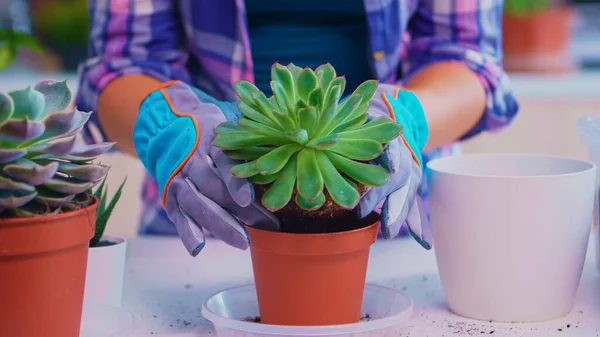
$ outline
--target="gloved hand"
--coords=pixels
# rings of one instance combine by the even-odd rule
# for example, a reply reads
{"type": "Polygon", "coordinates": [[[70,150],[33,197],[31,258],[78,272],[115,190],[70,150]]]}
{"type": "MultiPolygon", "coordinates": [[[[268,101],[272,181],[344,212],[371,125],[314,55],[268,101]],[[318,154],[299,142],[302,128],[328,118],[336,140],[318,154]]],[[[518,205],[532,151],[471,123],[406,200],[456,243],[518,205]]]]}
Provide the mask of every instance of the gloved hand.
{"type": "Polygon", "coordinates": [[[421,198],[418,194],[418,189],[421,183],[423,162],[421,152],[428,138],[428,127],[421,104],[414,94],[391,85],[379,84],[378,88],[371,100],[369,109],[367,113],[370,118],[385,117],[391,117],[403,126],[404,130],[402,135],[389,143],[385,148],[383,154],[375,161],[380,165],[388,170],[390,177],[389,181],[382,186],[373,188],[364,195],[356,209],[361,218],[367,217],[383,200],[381,212],[381,230],[384,238],[389,239],[397,236],[403,223],[406,222],[409,230],[413,237],[426,249],[431,249],[431,234],[428,219],[422,206],[421,198]]]}
{"type": "Polygon", "coordinates": [[[179,81],[165,83],[145,98],[140,107],[133,138],[138,156],[152,176],[158,183],[163,203],[169,217],[173,221],[186,248],[192,256],[196,256],[206,244],[202,227],[206,229],[219,239],[237,248],[246,249],[249,244],[248,236],[241,222],[248,225],[278,231],[279,223],[275,216],[262,207],[254,198],[254,189],[249,181],[231,176],[230,169],[235,163],[219,149],[211,145],[214,135],[213,129],[225,121],[236,122],[241,115],[235,103],[218,101],[202,92],[179,81]]]}

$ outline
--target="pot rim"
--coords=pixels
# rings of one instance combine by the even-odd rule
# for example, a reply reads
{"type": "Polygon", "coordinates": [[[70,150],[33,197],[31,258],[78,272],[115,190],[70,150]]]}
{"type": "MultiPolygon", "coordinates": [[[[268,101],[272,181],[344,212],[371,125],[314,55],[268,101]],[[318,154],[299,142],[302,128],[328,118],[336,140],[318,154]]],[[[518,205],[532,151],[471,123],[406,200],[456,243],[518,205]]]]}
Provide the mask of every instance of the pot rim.
{"type": "Polygon", "coordinates": [[[246,225],[245,227],[250,237],[250,250],[258,250],[277,254],[303,256],[319,256],[345,254],[367,249],[377,240],[378,229],[380,221],[379,217],[371,224],[361,228],[342,232],[305,234],[301,233],[292,233],[272,231],[257,228],[246,225]]]}
{"type": "Polygon", "coordinates": [[[44,222],[48,222],[68,219],[79,216],[82,213],[87,212],[91,209],[97,208],[99,205],[99,199],[91,194],[89,195],[93,201],[87,206],[83,208],[76,210],[63,213],[48,215],[42,215],[34,217],[7,218],[0,218],[0,228],[4,226],[12,226],[25,225],[42,221],[44,222]]]}
{"type": "Polygon", "coordinates": [[[249,284],[231,287],[217,292],[207,298],[204,302],[201,311],[203,316],[210,321],[216,326],[222,326],[230,329],[248,332],[254,334],[296,336],[326,336],[344,334],[344,333],[351,334],[380,329],[400,324],[401,320],[400,318],[412,315],[414,308],[414,302],[410,296],[393,288],[371,283],[365,283],[365,288],[377,288],[397,292],[403,295],[409,304],[407,309],[399,313],[390,316],[358,323],[318,326],[303,326],[281,325],[260,324],[243,321],[231,318],[224,317],[209,309],[208,304],[211,299],[225,292],[251,287],[255,287],[255,284],[249,284]],[[248,330],[248,324],[252,324],[252,331],[248,330]],[[361,325],[358,330],[357,325],[361,325]]]}

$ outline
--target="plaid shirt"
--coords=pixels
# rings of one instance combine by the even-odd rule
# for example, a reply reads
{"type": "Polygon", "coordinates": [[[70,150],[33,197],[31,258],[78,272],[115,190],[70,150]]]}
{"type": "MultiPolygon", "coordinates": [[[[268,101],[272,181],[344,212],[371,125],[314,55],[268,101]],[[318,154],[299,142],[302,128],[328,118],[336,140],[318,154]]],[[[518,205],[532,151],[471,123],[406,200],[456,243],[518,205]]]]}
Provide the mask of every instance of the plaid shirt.
{"type": "MultiPolygon", "coordinates": [[[[99,94],[111,80],[126,74],[147,74],[164,81],[178,79],[193,85],[222,100],[236,100],[233,84],[240,80],[253,81],[253,68],[243,0],[88,0],[91,25],[88,60],[81,65],[77,103],[80,110],[95,110],[99,94]]],[[[508,124],[518,112],[518,106],[509,88],[509,80],[501,67],[501,30],[502,0],[364,0],[370,36],[370,53],[374,78],[384,83],[397,83],[405,81],[421,69],[435,62],[454,61],[463,63],[478,74],[487,94],[486,110],[480,121],[464,138],[468,138],[484,130],[495,130],[508,124]]],[[[147,175],[141,195],[144,204],[139,233],[176,233],[161,205],[157,183],[147,175]]],[[[457,151],[455,144],[423,154],[424,162],[457,151]]],[[[99,125],[95,113],[85,131],[91,141],[98,141],[105,136],[99,129],[100,137],[92,137],[90,125],[99,125]]],[[[424,178],[420,193],[426,201],[428,178],[424,178]]]]}

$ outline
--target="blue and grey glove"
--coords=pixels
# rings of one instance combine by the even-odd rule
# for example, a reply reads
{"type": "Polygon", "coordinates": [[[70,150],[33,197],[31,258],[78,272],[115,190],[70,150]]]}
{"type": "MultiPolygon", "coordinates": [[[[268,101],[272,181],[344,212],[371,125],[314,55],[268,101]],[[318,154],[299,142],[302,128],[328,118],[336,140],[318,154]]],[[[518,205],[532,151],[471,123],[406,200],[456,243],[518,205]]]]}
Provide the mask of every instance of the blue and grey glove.
{"type": "Polygon", "coordinates": [[[370,118],[384,117],[390,117],[402,125],[404,129],[403,134],[388,144],[383,153],[376,161],[390,172],[390,180],[382,186],[373,188],[364,195],[357,207],[357,211],[361,217],[366,217],[383,201],[381,212],[381,231],[384,238],[389,239],[397,236],[403,223],[407,223],[410,234],[425,248],[430,250],[432,242],[429,224],[418,190],[422,180],[423,162],[421,152],[428,140],[428,128],[423,109],[417,97],[412,93],[395,86],[384,84],[380,84],[371,101],[367,112],[370,118]]]}
{"type": "Polygon", "coordinates": [[[218,101],[202,92],[179,81],[166,82],[159,88],[148,95],[141,104],[134,131],[133,141],[139,157],[151,175],[158,183],[163,203],[169,217],[175,225],[184,245],[192,256],[196,256],[205,245],[203,228],[209,231],[217,238],[237,248],[246,249],[250,243],[243,224],[274,230],[278,230],[279,222],[274,216],[255,201],[253,186],[249,181],[232,176],[230,170],[235,163],[224,154],[222,150],[211,145],[215,135],[213,130],[223,122],[236,122],[241,115],[235,103],[218,101]]]}

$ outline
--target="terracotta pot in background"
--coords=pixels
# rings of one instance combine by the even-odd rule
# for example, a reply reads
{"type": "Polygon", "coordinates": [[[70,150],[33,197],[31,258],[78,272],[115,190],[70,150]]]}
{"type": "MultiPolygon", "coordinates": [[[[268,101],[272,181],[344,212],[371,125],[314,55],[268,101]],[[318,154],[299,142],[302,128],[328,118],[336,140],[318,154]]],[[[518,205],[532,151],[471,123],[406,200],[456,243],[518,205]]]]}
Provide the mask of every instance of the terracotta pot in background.
{"type": "Polygon", "coordinates": [[[261,322],[266,324],[303,326],[310,325],[325,325],[346,324],[358,322],[360,317],[370,247],[377,239],[378,221],[370,226],[351,231],[325,234],[296,234],[266,231],[247,226],[251,242],[250,248],[256,285],[261,322]]]}
{"type": "Polygon", "coordinates": [[[93,237],[96,212],[99,201],[95,200],[91,205],[84,209],[56,215],[31,218],[0,219],[0,287],[0,336],[21,337],[79,337],[80,330],[89,240],[93,237]]]}
{"type": "Polygon", "coordinates": [[[573,30],[574,10],[567,5],[551,8],[537,13],[521,16],[516,16],[504,13],[503,18],[503,66],[508,71],[531,72],[565,72],[573,70],[575,66],[570,54],[570,42],[573,30]]]}

